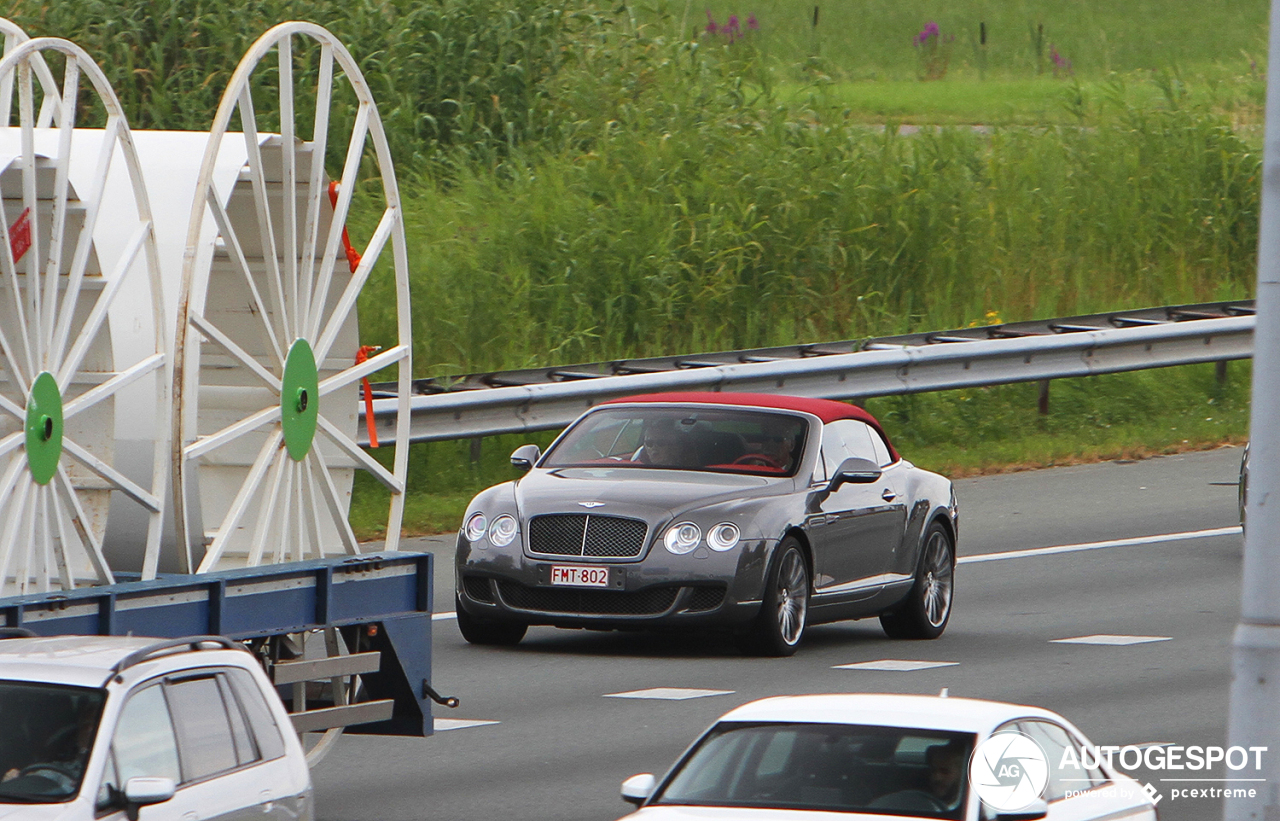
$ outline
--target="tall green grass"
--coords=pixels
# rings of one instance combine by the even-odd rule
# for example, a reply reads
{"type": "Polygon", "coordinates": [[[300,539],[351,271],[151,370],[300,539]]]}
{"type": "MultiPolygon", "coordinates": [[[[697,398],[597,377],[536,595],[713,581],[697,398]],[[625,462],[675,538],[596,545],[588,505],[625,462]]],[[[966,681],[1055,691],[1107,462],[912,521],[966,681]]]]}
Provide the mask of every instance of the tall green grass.
{"type": "MultiPolygon", "coordinates": [[[[449,187],[427,187],[408,195],[418,370],[434,374],[867,336],[965,325],[993,314],[1006,321],[1156,304],[1246,297],[1254,276],[1260,154],[1212,114],[1182,110],[1126,110],[1114,126],[926,130],[912,136],[845,124],[838,110],[726,104],[713,114],[694,98],[647,100],[642,92],[583,152],[511,157],[497,170],[467,170],[449,187]]],[[[367,329],[391,326],[386,283],[369,288],[361,307],[367,329]]]]}

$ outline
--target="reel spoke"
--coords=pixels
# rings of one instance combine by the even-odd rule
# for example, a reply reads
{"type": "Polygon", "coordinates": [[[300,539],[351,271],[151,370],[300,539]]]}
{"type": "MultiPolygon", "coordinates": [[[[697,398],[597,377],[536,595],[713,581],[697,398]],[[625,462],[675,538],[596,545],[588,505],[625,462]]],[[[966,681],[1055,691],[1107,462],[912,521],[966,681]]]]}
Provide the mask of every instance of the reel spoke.
{"type": "Polygon", "coordinates": [[[397,362],[401,361],[409,356],[409,349],[405,346],[398,346],[378,354],[321,382],[319,386],[319,391],[322,396],[329,394],[397,362]]]}
{"type": "Polygon", "coordinates": [[[396,476],[367,454],[350,438],[337,429],[328,419],[321,415],[318,419],[319,430],[342,451],[371,473],[377,480],[394,493],[402,493],[404,488],[403,481],[396,476]]]}
{"type": "Polygon", "coordinates": [[[230,536],[238,526],[251,500],[256,494],[264,478],[273,453],[281,447],[283,435],[277,432],[267,438],[262,447],[250,470],[248,479],[241,487],[240,491],[223,520],[215,537],[197,572],[207,572],[215,566],[223,551],[230,536]]]}
{"type": "Polygon", "coordinates": [[[242,365],[248,369],[260,379],[275,393],[279,395],[281,391],[281,382],[276,376],[268,371],[238,345],[227,335],[198,313],[191,313],[189,320],[203,335],[220,346],[242,365]]]}
{"type": "Polygon", "coordinates": [[[161,509],[160,501],[118,471],[95,457],[89,452],[69,438],[63,438],[62,444],[65,451],[73,458],[109,484],[153,513],[159,513],[161,509]]]}
{"type": "Polygon", "coordinates": [[[268,424],[278,423],[281,410],[279,406],[271,406],[255,413],[227,427],[184,448],[184,460],[191,461],[229,443],[268,424]]]}

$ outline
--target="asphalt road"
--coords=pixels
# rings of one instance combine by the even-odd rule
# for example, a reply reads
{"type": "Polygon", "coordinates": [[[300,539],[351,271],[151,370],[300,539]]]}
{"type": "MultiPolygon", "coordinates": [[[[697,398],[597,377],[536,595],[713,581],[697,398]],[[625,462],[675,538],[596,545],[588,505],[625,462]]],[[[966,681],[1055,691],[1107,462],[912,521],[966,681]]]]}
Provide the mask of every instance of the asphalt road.
{"type": "MultiPolygon", "coordinates": [[[[436,712],[439,720],[498,722],[450,729],[427,739],[345,737],[315,771],[318,817],[326,821],[614,819],[628,810],[617,796],[620,780],[639,772],[662,772],[704,727],[731,707],[768,695],[833,692],[939,693],[1030,703],[1062,712],[1098,744],[1224,744],[1231,636],[1238,614],[1241,537],[1234,529],[1238,448],[1203,453],[1012,474],[960,481],[961,529],[955,610],[947,633],[936,642],[890,642],[874,620],[813,628],[794,659],[746,659],[714,637],[602,633],[535,628],[516,649],[477,648],[466,644],[449,618],[435,621],[433,682],[438,690],[461,697],[461,708],[436,712]],[[906,672],[834,669],[836,665],[887,659],[952,663],[906,672]],[[1061,545],[1088,545],[1120,540],[1126,544],[978,562],[964,558],[1061,545]],[[609,697],[650,688],[689,688],[723,693],[679,700],[609,697]],[[1101,634],[1168,639],[1124,646],[1055,643],[1059,639],[1101,634]],[[1160,541],[1145,537],[1225,528],[1226,533],[1160,541]]],[[[1220,802],[1209,799],[1172,799],[1160,773],[1140,771],[1133,774],[1162,791],[1162,821],[1189,821],[1220,816],[1220,802]]],[[[439,555],[435,610],[452,609],[451,539],[417,541],[439,555]]]]}

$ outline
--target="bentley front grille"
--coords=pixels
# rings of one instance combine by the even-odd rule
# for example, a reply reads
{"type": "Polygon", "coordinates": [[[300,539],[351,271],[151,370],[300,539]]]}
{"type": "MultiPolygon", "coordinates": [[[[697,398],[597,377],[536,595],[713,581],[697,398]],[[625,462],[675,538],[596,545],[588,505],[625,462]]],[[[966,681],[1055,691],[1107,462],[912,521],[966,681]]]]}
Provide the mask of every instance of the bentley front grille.
{"type": "Polygon", "coordinates": [[[499,581],[498,588],[503,603],[514,609],[553,614],[612,616],[656,616],[667,612],[675,602],[680,587],[658,587],[632,592],[605,590],[556,588],[535,588],[508,581],[499,581]]]}
{"type": "Polygon", "coordinates": [[[635,558],[643,552],[648,525],[642,520],[621,517],[586,514],[550,514],[533,517],[529,526],[529,543],[531,552],[548,555],[606,558],[635,558]]]}

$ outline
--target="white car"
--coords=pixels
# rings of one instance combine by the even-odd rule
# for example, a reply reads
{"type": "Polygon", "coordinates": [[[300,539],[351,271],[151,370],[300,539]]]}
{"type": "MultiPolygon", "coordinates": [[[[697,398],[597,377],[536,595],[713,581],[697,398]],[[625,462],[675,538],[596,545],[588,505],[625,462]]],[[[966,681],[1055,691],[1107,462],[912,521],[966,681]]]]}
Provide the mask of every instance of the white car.
{"type": "Polygon", "coordinates": [[[906,818],[975,821],[1048,819],[1052,821],[1153,821],[1157,812],[1139,783],[1101,763],[1093,767],[1096,750],[1076,728],[1054,712],[1020,705],[942,696],[844,694],[776,697],[750,703],[731,711],[709,728],[660,781],[650,774],[637,775],[622,783],[623,799],[641,808],[626,818],[632,821],[770,821],[777,819],[816,821],[854,816],[881,821],[906,818]]]}
{"type": "Polygon", "coordinates": [[[313,818],[312,784],[303,751],[286,712],[260,665],[241,645],[217,636],[176,640],[83,636],[5,638],[19,631],[0,630],[0,819],[11,821],[143,821],[245,819],[308,821],[313,818]]]}

